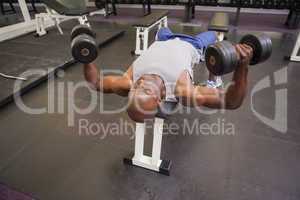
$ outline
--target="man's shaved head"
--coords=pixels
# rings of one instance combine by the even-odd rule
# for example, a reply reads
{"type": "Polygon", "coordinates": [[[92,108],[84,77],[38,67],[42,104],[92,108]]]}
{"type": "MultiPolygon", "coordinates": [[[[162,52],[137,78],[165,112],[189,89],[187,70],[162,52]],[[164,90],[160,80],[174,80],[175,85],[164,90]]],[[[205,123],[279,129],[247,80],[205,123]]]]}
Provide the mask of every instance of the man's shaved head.
{"type": "Polygon", "coordinates": [[[143,122],[147,119],[152,118],[154,117],[156,113],[160,103],[163,97],[162,92],[163,85],[162,82],[152,78],[148,75],[139,79],[134,85],[129,94],[129,105],[127,110],[129,117],[133,120],[137,122],[143,122]]]}

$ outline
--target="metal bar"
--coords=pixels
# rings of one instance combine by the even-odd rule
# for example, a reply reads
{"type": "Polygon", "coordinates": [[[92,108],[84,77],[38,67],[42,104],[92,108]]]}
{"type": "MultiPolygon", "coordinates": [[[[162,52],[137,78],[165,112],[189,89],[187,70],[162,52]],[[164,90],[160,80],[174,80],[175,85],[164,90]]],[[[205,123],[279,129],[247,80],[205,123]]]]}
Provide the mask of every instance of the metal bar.
{"type": "Polygon", "coordinates": [[[300,32],[299,32],[295,45],[295,46],[292,53],[291,57],[291,61],[295,61],[300,62],[300,54],[298,57],[298,55],[300,48],[300,32]]]}
{"type": "Polygon", "coordinates": [[[27,7],[27,5],[25,1],[26,0],[18,0],[21,11],[25,22],[27,22],[31,21],[31,19],[29,11],[27,7]]]}

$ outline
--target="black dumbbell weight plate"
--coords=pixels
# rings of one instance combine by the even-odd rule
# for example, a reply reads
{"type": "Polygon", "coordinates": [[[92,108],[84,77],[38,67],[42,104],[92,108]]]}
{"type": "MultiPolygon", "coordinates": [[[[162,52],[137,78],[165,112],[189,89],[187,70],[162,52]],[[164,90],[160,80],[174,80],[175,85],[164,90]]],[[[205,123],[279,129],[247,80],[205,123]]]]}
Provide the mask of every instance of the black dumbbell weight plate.
{"type": "Polygon", "coordinates": [[[98,51],[96,41],[90,36],[86,34],[81,34],[72,40],[71,47],[72,51],[72,55],[76,61],[80,62],[81,63],[90,63],[94,61],[97,57],[98,55],[98,51]]]}
{"type": "Polygon", "coordinates": [[[96,34],[89,26],[81,24],[80,24],[76,26],[72,29],[71,34],[71,41],[76,37],[81,34],[86,34],[92,37],[92,38],[96,38],[96,34]]]}
{"type": "Polygon", "coordinates": [[[255,65],[266,60],[271,56],[272,50],[272,42],[270,38],[268,36],[264,35],[257,36],[255,35],[249,35],[251,34],[244,36],[239,43],[246,44],[252,47],[253,51],[253,56],[250,62],[250,65],[255,65]]]}
{"type": "Polygon", "coordinates": [[[272,41],[269,37],[265,35],[261,35],[261,36],[267,47],[265,51],[263,48],[263,53],[262,55],[261,62],[263,62],[270,58],[270,57],[272,54],[272,41]]]}
{"type": "Polygon", "coordinates": [[[205,54],[205,58],[207,67],[209,71],[215,75],[219,75],[218,76],[226,74],[231,72],[236,68],[238,61],[237,54],[235,48],[230,42],[226,41],[222,41],[208,47],[205,54]]]}

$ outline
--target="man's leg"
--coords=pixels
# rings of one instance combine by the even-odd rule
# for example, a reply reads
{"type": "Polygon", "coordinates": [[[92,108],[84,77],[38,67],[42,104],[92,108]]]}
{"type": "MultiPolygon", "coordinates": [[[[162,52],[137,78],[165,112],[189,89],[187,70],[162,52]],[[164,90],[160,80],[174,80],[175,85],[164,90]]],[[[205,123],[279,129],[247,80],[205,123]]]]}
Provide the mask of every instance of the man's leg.
{"type": "MultiPolygon", "coordinates": [[[[218,40],[218,36],[216,32],[212,31],[204,32],[197,35],[193,37],[188,35],[180,34],[174,34],[169,28],[165,27],[160,29],[159,29],[156,36],[156,40],[161,41],[166,41],[170,39],[179,38],[184,41],[188,42],[193,45],[196,49],[198,49],[201,59],[199,60],[204,61],[204,51],[208,46],[217,42],[218,40]]],[[[208,79],[205,84],[206,86],[215,88],[220,87],[222,87],[223,83],[220,77],[215,77],[214,75],[210,73],[208,79]]]]}
{"type": "Polygon", "coordinates": [[[167,27],[162,27],[164,28],[159,29],[156,36],[156,40],[161,41],[166,41],[170,39],[174,38],[174,35],[172,31],[167,27]]]}
{"type": "Polygon", "coordinates": [[[213,31],[206,31],[208,32],[203,32],[195,36],[195,38],[198,42],[203,48],[207,48],[209,45],[214,44],[218,41],[217,32],[213,31]]]}

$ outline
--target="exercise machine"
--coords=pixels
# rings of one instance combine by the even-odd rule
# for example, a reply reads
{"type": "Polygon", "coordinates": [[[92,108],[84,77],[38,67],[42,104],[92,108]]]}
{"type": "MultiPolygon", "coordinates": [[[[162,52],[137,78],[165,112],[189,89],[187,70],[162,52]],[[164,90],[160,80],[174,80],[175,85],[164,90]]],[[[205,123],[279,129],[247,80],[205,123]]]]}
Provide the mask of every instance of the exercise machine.
{"type": "Polygon", "coordinates": [[[47,19],[51,20],[54,25],[56,26],[60,33],[61,34],[63,34],[63,31],[60,25],[61,22],[68,20],[74,19],[78,20],[80,24],[85,24],[89,26],[90,26],[87,17],[99,14],[102,15],[106,15],[106,13],[105,9],[97,10],[88,10],[86,7],[86,2],[83,0],[78,0],[71,3],[76,5],[76,1],[78,6],[75,9],[74,6],[75,5],[69,6],[67,1],[64,5],[61,2],[49,0],[43,0],[45,7],[46,12],[44,13],[40,13],[35,15],[36,19],[36,35],[38,36],[42,36],[46,34],[47,34],[45,22],[47,19]]]}

